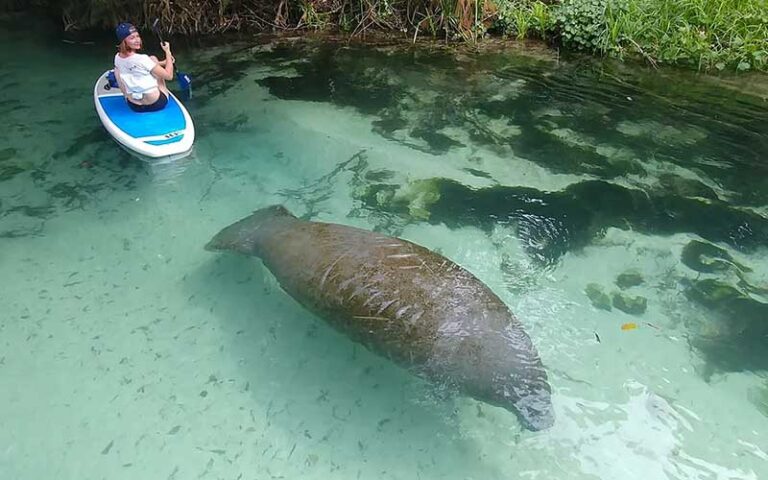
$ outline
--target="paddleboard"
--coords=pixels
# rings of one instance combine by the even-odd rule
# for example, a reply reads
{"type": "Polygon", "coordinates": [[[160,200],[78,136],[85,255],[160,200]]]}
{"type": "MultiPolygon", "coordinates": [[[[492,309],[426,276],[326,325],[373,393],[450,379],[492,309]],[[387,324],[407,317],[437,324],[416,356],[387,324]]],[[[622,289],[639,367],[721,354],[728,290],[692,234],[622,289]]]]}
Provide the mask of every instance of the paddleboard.
{"type": "Polygon", "coordinates": [[[124,97],[119,88],[110,86],[107,70],[97,81],[94,88],[94,102],[99,117],[106,130],[121,146],[132,153],[155,160],[171,160],[185,157],[191,152],[195,135],[194,127],[191,117],[180,101],[171,92],[166,105],[161,111],[138,113],[129,108],[124,97]]]}

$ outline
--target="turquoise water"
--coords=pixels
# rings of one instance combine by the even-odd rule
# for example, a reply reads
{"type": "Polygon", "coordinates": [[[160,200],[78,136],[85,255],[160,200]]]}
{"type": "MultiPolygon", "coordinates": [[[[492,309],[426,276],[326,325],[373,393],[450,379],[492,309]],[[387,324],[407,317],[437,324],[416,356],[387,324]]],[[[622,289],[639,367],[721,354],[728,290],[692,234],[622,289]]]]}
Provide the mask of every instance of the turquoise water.
{"type": "Polygon", "coordinates": [[[133,158],[118,148],[98,124],[90,89],[112,56],[109,39],[68,44],[56,31],[5,18],[0,37],[0,214],[0,478],[154,478],[515,479],[758,479],[768,476],[768,261],[768,166],[768,103],[763,97],[711,79],[509,52],[452,52],[440,49],[243,40],[181,48],[176,56],[195,77],[194,97],[186,103],[198,129],[194,154],[173,164],[152,165],[133,158]],[[534,433],[522,429],[512,413],[460,396],[448,396],[334,331],[287,296],[259,261],[207,252],[202,247],[220,229],[261,206],[282,203],[298,216],[352,225],[405,238],[442,253],[478,276],[511,307],[537,346],[550,377],[556,421],[551,429],[534,433]]]}

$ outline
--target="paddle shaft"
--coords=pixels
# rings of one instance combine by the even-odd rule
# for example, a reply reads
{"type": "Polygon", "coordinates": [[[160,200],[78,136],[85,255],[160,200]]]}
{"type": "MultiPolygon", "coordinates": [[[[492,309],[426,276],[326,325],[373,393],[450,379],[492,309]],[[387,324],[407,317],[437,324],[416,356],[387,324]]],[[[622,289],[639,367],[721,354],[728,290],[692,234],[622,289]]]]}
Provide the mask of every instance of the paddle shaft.
{"type": "MultiPolygon", "coordinates": [[[[162,35],[158,26],[159,18],[156,18],[152,24],[151,29],[155,34],[159,41],[161,45],[161,48],[164,41],[162,35]]],[[[177,66],[174,57],[174,66],[177,66]]]]}
{"type": "MultiPolygon", "coordinates": [[[[191,97],[191,81],[190,77],[186,74],[180,71],[174,57],[174,67],[176,67],[177,81],[178,79],[179,87],[183,90],[189,92],[191,97]]],[[[165,42],[164,41],[161,32],[158,26],[159,18],[156,18],[151,26],[152,31],[154,32],[158,39],[161,44],[165,42]]]]}

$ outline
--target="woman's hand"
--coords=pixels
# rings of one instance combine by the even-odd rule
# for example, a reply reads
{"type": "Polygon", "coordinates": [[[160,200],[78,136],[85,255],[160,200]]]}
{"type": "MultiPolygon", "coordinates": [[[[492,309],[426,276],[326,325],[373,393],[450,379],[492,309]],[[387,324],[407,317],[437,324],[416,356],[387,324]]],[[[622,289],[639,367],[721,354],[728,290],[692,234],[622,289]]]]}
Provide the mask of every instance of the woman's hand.
{"type": "Polygon", "coordinates": [[[171,51],[170,43],[166,42],[161,42],[160,45],[166,55],[166,59],[158,64],[153,70],[152,72],[156,77],[161,78],[167,81],[174,78],[173,66],[175,61],[171,51]]]}
{"type": "Polygon", "coordinates": [[[165,66],[165,62],[169,60],[171,61],[169,62],[175,63],[175,59],[172,54],[171,51],[170,43],[166,41],[160,43],[160,45],[166,56],[166,60],[162,62],[160,62],[162,66],[165,66]]]}

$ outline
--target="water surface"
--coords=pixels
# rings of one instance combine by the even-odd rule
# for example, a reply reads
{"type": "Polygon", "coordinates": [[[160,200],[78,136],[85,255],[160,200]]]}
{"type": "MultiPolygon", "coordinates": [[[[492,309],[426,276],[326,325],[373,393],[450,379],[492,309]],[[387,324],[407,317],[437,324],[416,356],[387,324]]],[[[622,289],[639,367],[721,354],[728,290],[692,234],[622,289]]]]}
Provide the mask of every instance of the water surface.
{"type": "Polygon", "coordinates": [[[268,42],[240,39],[180,49],[176,56],[195,77],[194,97],[187,103],[198,131],[192,156],[165,166],[144,163],[121,151],[100,126],[92,102],[92,85],[111,60],[110,38],[68,44],[57,31],[16,18],[3,19],[1,31],[0,74],[0,390],[0,478],[118,478],[550,479],[756,479],[768,476],[768,266],[768,131],[768,103],[759,96],[693,75],[494,51],[472,53],[433,48],[366,47],[328,42],[268,42]],[[510,307],[531,335],[549,372],[557,421],[552,429],[535,433],[523,430],[512,413],[465,398],[446,395],[335,332],[288,297],[259,261],[205,252],[202,247],[220,229],[256,209],[279,202],[303,218],[342,223],[399,236],[440,252],[482,278],[510,307]]]}

